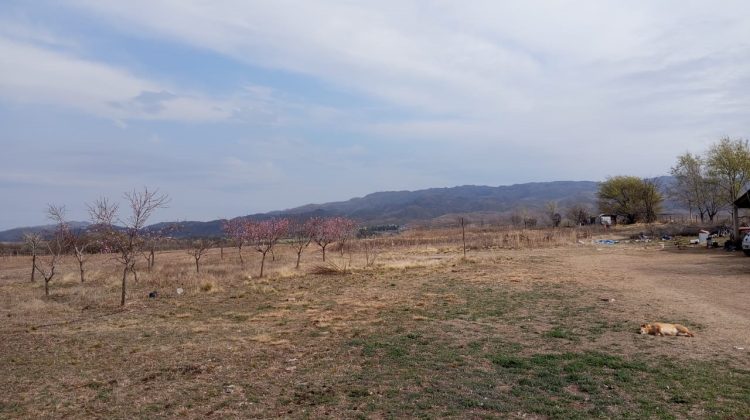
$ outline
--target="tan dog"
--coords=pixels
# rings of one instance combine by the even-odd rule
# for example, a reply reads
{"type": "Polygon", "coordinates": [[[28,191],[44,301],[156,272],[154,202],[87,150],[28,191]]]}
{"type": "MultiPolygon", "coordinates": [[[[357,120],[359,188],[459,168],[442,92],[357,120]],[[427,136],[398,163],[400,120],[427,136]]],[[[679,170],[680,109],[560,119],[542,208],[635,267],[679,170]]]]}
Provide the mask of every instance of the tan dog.
{"type": "Polygon", "coordinates": [[[689,331],[686,327],[680,324],[674,324],[657,322],[655,323],[649,323],[641,325],[640,334],[648,334],[660,336],[681,336],[694,337],[694,334],[689,331]]]}

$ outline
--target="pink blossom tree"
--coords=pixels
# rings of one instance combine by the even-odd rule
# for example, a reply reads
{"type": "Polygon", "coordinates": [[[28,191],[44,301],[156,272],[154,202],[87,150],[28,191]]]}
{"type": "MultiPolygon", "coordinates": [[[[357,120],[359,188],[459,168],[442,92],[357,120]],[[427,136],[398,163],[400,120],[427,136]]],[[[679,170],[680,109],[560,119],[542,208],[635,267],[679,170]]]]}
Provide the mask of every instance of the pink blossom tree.
{"type": "Polygon", "coordinates": [[[290,230],[290,239],[297,255],[295,268],[299,268],[300,265],[301,255],[304,249],[309,246],[315,236],[316,220],[311,218],[304,221],[296,220],[291,222],[289,232],[290,230]]]}
{"type": "Polygon", "coordinates": [[[347,241],[353,237],[354,237],[358,224],[356,221],[343,217],[334,217],[334,223],[338,226],[340,251],[343,257],[346,246],[347,241]]]}
{"type": "Polygon", "coordinates": [[[271,251],[278,242],[288,231],[290,223],[288,219],[281,219],[273,219],[257,222],[252,222],[248,223],[248,231],[251,242],[255,248],[262,256],[260,271],[259,277],[263,277],[264,269],[264,264],[267,253],[271,251]]]}
{"type": "Polygon", "coordinates": [[[241,264],[244,264],[244,260],[242,254],[242,248],[249,238],[248,222],[242,218],[235,218],[233,219],[224,221],[222,225],[222,229],[224,232],[227,239],[237,247],[241,264]]]}
{"type": "Polygon", "coordinates": [[[326,247],[335,242],[341,241],[343,246],[356,225],[352,220],[342,217],[332,217],[328,218],[314,218],[312,223],[314,227],[314,232],[313,240],[322,250],[323,261],[325,261],[326,247]]]}
{"type": "Polygon", "coordinates": [[[132,191],[124,194],[130,210],[128,217],[124,219],[119,218],[119,206],[105,198],[101,198],[88,206],[90,215],[94,224],[93,229],[99,234],[103,244],[103,248],[113,253],[116,259],[123,267],[121,294],[121,307],[125,304],[127,278],[128,272],[132,273],[137,282],[137,275],[135,267],[137,256],[142,252],[144,229],[148,220],[157,209],[166,207],[169,201],[168,195],[161,194],[156,190],[150,191],[144,187],[143,191],[132,191]]]}

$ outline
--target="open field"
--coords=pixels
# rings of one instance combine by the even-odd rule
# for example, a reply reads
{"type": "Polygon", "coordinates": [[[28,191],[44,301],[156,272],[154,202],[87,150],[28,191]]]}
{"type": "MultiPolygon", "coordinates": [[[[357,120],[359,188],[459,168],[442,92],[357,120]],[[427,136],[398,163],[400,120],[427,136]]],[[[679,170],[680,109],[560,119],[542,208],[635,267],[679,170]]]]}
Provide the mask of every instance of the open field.
{"type": "Polygon", "coordinates": [[[265,278],[257,279],[258,256],[246,250],[246,266],[240,266],[235,249],[211,250],[197,275],[191,257],[181,250],[159,253],[153,272],[140,271],[138,284],[131,281],[126,307],[119,308],[119,267],[104,256],[92,257],[87,283],[79,283],[73,260],[66,261],[60,277],[51,282],[51,297],[44,299],[42,281],[29,283],[30,258],[0,257],[0,417],[193,417],[292,417],[401,418],[405,417],[616,418],[747,418],[750,404],[750,258],[720,250],[662,248],[658,243],[594,245],[571,229],[572,234],[474,232],[467,259],[451,241],[432,240],[429,231],[378,241],[376,263],[367,266],[360,242],[352,256],[328,252],[337,265],[351,267],[346,273],[308,274],[321,258],[312,246],[303,255],[302,270],[294,270],[294,253],[281,246],[265,278]],[[640,324],[648,321],[681,322],[696,333],[695,338],[642,336],[636,333],[640,324]],[[153,289],[160,293],[156,300],[146,297],[153,289]],[[539,240],[523,246],[531,234],[539,240]]]}

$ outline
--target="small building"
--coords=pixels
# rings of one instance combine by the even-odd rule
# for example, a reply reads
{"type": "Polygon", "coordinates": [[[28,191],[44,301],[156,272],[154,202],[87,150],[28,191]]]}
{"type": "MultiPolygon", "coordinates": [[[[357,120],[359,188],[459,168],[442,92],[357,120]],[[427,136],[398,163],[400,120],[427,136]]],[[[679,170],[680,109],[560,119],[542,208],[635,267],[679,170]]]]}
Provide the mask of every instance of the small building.
{"type": "Polygon", "coordinates": [[[593,218],[592,224],[607,226],[617,225],[617,214],[601,214],[593,218]]]}

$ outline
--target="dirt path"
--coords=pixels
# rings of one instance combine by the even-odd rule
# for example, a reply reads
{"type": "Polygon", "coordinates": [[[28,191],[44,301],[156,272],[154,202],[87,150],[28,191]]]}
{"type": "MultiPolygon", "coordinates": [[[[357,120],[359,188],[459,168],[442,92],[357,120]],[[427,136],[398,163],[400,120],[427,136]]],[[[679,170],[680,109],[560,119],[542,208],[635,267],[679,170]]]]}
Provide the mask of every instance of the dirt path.
{"type": "Polygon", "coordinates": [[[750,365],[750,265],[750,259],[736,253],[727,253],[721,250],[663,250],[653,247],[646,249],[624,245],[604,248],[586,248],[569,257],[570,266],[577,272],[576,279],[585,285],[612,288],[616,305],[636,322],[658,321],[683,323],[696,330],[695,340],[655,338],[655,343],[668,343],[672,350],[667,352],[683,354],[689,350],[689,355],[704,358],[716,356],[728,357],[745,365],[750,365]]]}

